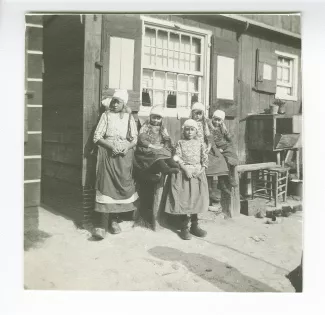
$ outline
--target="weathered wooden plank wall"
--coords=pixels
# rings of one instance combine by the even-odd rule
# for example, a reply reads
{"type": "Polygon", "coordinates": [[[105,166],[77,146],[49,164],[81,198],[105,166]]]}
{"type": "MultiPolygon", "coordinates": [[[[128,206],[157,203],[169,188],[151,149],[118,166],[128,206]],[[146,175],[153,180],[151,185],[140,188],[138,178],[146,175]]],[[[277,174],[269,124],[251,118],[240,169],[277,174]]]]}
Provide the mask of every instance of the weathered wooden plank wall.
{"type": "Polygon", "coordinates": [[[43,112],[43,133],[42,202],[49,205],[59,211],[65,212],[64,208],[70,208],[70,215],[75,219],[81,218],[82,214],[78,213],[81,202],[82,164],[83,114],[83,80],[84,58],[84,25],[80,15],[60,15],[55,17],[47,16],[44,25],[44,89],[43,112]],[[64,186],[64,190],[60,189],[64,186]]]}
{"type": "Polygon", "coordinates": [[[241,70],[240,105],[240,115],[238,123],[240,132],[237,136],[238,138],[238,152],[241,163],[248,162],[249,158],[247,154],[246,144],[247,136],[244,136],[246,132],[246,124],[245,119],[248,113],[255,113],[255,114],[263,112],[274,101],[274,95],[261,93],[254,90],[255,80],[255,72],[256,50],[259,49],[271,52],[280,51],[298,55],[299,59],[298,88],[298,101],[286,101],[286,113],[289,115],[299,114],[302,98],[302,78],[300,65],[301,63],[301,48],[299,43],[290,41],[290,39],[284,40],[279,37],[267,37],[261,32],[258,34],[249,32],[240,36],[240,58],[241,70]]]}
{"type": "Polygon", "coordinates": [[[239,15],[255,21],[269,25],[275,27],[289,31],[299,34],[301,33],[300,22],[300,16],[298,15],[276,14],[239,14],[239,15]]]}
{"type": "Polygon", "coordinates": [[[25,89],[27,93],[25,97],[25,132],[24,155],[24,231],[27,232],[38,228],[38,207],[40,204],[41,170],[42,114],[42,66],[43,58],[42,54],[43,48],[43,21],[42,16],[36,16],[26,15],[25,19],[26,23],[25,58],[25,89]]]}

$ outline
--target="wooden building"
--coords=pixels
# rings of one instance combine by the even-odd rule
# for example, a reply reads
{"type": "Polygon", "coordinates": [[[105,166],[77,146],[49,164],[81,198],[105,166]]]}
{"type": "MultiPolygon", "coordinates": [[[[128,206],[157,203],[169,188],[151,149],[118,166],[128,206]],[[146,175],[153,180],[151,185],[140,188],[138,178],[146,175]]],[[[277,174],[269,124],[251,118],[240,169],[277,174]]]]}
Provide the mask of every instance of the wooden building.
{"type": "Polygon", "coordinates": [[[248,139],[246,124],[248,115],[262,113],[277,97],[286,100],[286,116],[300,115],[302,106],[301,89],[301,52],[300,19],[299,15],[230,15],[226,14],[192,15],[91,14],[87,15],[44,15],[43,42],[44,71],[43,76],[42,173],[41,182],[42,201],[75,219],[79,223],[85,224],[89,220],[93,210],[95,170],[96,157],[91,139],[100,114],[100,102],[102,97],[112,95],[115,88],[126,88],[129,93],[129,104],[136,118],[140,123],[148,114],[152,104],[164,104],[167,114],[166,124],[172,136],[177,139],[180,135],[180,125],[183,118],[188,116],[191,103],[197,100],[206,104],[206,113],[211,114],[217,108],[225,110],[227,125],[233,136],[241,164],[247,163],[251,158],[247,145],[248,139]]]}
{"type": "Polygon", "coordinates": [[[24,149],[24,219],[25,233],[38,228],[38,207],[40,203],[41,177],[41,156],[42,134],[42,95],[43,51],[43,25],[42,16],[36,16],[26,15],[25,54],[25,126],[24,149]]]}

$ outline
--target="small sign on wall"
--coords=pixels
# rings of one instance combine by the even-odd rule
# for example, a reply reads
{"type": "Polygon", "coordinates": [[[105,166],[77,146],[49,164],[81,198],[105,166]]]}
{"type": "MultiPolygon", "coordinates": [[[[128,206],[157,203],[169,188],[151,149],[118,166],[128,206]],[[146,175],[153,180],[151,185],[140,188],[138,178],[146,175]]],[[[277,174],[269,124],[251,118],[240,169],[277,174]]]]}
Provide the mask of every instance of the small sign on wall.
{"type": "Polygon", "coordinates": [[[234,100],[234,79],[235,63],[235,59],[233,58],[226,57],[222,56],[218,56],[217,59],[217,98],[220,99],[230,100],[234,100]]]}

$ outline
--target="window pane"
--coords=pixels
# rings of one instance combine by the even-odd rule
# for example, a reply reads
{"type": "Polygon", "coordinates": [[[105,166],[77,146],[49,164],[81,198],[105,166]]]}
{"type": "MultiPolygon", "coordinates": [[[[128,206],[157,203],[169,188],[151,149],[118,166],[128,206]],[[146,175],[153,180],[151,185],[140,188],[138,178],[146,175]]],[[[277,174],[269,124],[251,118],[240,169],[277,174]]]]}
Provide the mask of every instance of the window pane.
{"type": "Polygon", "coordinates": [[[190,37],[186,35],[182,35],[181,38],[181,51],[188,52],[190,52],[190,37]]]}
{"type": "Polygon", "coordinates": [[[201,57],[197,55],[192,55],[191,58],[191,69],[189,70],[194,71],[200,71],[201,65],[201,57]]]}
{"type": "Polygon", "coordinates": [[[145,45],[150,46],[156,46],[156,42],[155,44],[156,38],[156,31],[154,29],[146,28],[145,33],[145,45]]]}
{"type": "Polygon", "coordinates": [[[184,53],[180,53],[179,65],[179,69],[184,71],[185,69],[185,55],[184,53]]]}
{"type": "Polygon", "coordinates": [[[177,93],[177,107],[187,107],[188,105],[188,94],[186,93],[177,93]]]}
{"type": "Polygon", "coordinates": [[[177,78],[176,74],[168,73],[167,76],[167,85],[166,89],[168,90],[172,90],[176,91],[177,87],[177,78]]]}
{"type": "Polygon", "coordinates": [[[157,89],[165,89],[165,73],[163,72],[157,72],[156,70],[154,78],[154,87],[157,89]]]}
{"type": "Polygon", "coordinates": [[[194,103],[199,101],[199,95],[197,94],[192,94],[191,99],[191,105],[195,104],[194,103]]]}
{"type": "Polygon", "coordinates": [[[154,91],[154,106],[157,105],[164,105],[164,91],[154,91]]]}
{"type": "Polygon", "coordinates": [[[179,57],[180,53],[178,52],[174,52],[174,69],[179,69],[180,67],[180,61],[179,59],[180,55],[179,57]]]}
{"type": "Polygon", "coordinates": [[[162,48],[167,48],[168,44],[168,33],[165,31],[158,30],[160,31],[158,31],[157,42],[157,47],[162,48]]]}
{"type": "Polygon", "coordinates": [[[192,38],[192,52],[200,54],[201,52],[201,39],[197,38],[192,38]]]}
{"type": "Polygon", "coordinates": [[[169,92],[167,96],[166,105],[167,103],[167,108],[176,108],[177,106],[177,100],[176,93],[172,92],[169,92]]]}
{"type": "Polygon", "coordinates": [[[189,91],[193,92],[197,92],[198,90],[198,77],[190,76],[189,79],[189,91]]]}
{"type": "Polygon", "coordinates": [[[144,89],[143,88],[142,95],[142,105],[145,106],[152,106],[152,90],[144,89]]]}
{"type": "Polygon", "coordinates": [[[167,67],[168,65],[168,51],[164,49],[163,52],[163,58],[162,56],[163,62],[163,67],[167,67]]]}
{"type": "Polygon", "coordinates": [[[156,51],[156,49],[154,48],[150,48],[150,65],[155,65],[156,63],[156,59],[155,61],[156,55],[155,57],[156,51]]]}
{"type": "Polygon", "coordinates": [[[157,49],[157,53],[156,66],[161,67],[162,67],[163,63],[162,56],[162,49],[157,49]]]}
{"type": "Polygon", "coordinates": [[[177,84],[178,88],[177,90],[180,91],[188,91],[187,86],[187,84],[188,76],[182,75],[178,75],[178,83],[177,81],[178,85],[177,84]]]}
{"type": "Polygon", "coordinates": [[[288,68],[283,68],[283,81],[287,83],[290,81],[290,77],[289,70],[288,68]]]}
{"type": "Polygon", "coordinates": [[[179,44],[179,35],[174,33],[170,33],[170,49],[174,50],[178,50],[180,49],[179,44]]]}
{"type": "Polygon", "coordinates": [[[190,71],[190,54],[185,54],[185,69],[186,71],[190,71]]]}
{"type": "Polygon", "coordinates": [[[143,71],[142,84],[142,88],[152,88],[153,86],[153,71],[149,70],[145,70],[143,71]]]}
{"type": "Polygon", "coordinates": [[[290,62],[291,60],[287,58],[283,58],[283,61],[282,61],[285,66],[290,66],[290,62]]]}
{"type": "Polygon", "coordinates": [[[277,94],[281,97],[289,95],[291,95],[291,88],[289,88],[281,86],[277,86],[277,94]]]}
{"type": "Polygon", "coordinates": [[[144,47],[143,62],[145,67],[150,65],[150,58],[151,60],[150,53],[150,48],[148,47],[144,47]]]}

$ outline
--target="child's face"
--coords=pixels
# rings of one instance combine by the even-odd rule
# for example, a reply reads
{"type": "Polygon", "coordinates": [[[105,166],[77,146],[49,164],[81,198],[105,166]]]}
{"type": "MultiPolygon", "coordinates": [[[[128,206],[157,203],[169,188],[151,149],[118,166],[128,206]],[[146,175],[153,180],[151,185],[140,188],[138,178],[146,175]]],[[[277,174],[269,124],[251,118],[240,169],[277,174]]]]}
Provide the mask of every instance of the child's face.
{"type": "Polygon", "coordinates": [[[221,118],[217,117],[213,117],[212,122],[214,126],[218,126],[222,124],[223,120],[221,118]]]}
{"type": "Polygon", "coordinates": [[[124,103],[121,99],[115,98],[113,98],[110,104],[110,109],[114,112],[119,112],[123,109],[124,103]]]}
{"type": "Polygon", "coordinates": [[[203,116],[203,111],[199,110],[193,110],[192,113],[192,117],[195,121],[199,121],[202,120],[203,116]]]}
{"type": "Polygon", "coordinates": [[[155,126],[159,126],[162,122],[162,117],[158,115],[150,115],[150,121],[151,125],[155,126]]]}
{"type": "Polygon", "coordinates": [[[195,136],[197,132],[196,128],[192,127],[184,127],[184,135],[186,139],[193,139],[195,136]]]}

